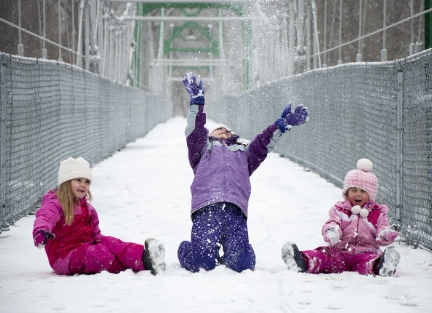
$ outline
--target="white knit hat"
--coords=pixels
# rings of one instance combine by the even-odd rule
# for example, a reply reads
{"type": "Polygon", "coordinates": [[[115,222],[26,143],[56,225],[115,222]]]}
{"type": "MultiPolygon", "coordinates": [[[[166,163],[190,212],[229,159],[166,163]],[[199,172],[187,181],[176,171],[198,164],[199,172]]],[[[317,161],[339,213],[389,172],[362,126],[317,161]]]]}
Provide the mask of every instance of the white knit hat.
{"type": "Polygon", "coordinates": [[[62,183],[75,178],[86,178],[92,181],[92,175],[89,164],[84,158],[80,157],[76,159],[70,157],[60,163],[58,175],[58,185],[61,185],[62,183]]]}
{"type": "Polygon", "coordinates": [[[352,187],[356,187],[365,190],[369,194],[370,200],[374,202],[377,194],[378,184],[378,180],[374,173],[371,172],[373,167],[373,163],[368,159],[360,159],[357,163],[357,169],[349,171],[346,175],[344,181],[344,186],[342,192],[343,197],[346,197],[346,193],[348,189],[352,187]]]}

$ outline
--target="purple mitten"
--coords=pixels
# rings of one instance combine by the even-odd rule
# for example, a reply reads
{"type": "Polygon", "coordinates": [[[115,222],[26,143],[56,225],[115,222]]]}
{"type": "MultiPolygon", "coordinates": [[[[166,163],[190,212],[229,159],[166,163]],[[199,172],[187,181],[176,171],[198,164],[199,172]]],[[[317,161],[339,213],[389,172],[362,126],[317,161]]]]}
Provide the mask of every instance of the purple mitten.
{"type": "Polygon", "coordinates": [[[330,226],[326,231],[324,236],[324,240],[331,245],[334,245],[340,241],[339,227],[337,226],[330,226]]]}
{"type": "Polygon", "coordinates": [[[289,112],[286,117],[287,124],[293,126],[297,126],[305,123],[308,119],[308,117],[309,113],[307,108],[302,105],[299,105],[295,108],[293,113],[289,112]]]}
{"type": "Polygon", "coordinates": [[[204,80],[201,80],[199,84],[197,84],[197,79],[196,75],[191,72],[185,74],[183,79],[183,83],[191,98],[190,100],[190,104],[203,105],[205,104],[204,91],[204,80]]]}
{"type": "Polygon", "coordinates": [[[291,130],[289,129],[293,126],[297,126],[305,123],[308,119],[308,115],[309,113],[307,108],[302,105],[298,105],[294,110],[294,112],[291,112],[291,104],[289,103],[285,108],[279,119],[275,121],[275,123],[281,131],[283,133],[287,130],[291,130]]]}
{"type": "Polygon", "coordinates": [[[38,248],[44,248],[48,240],[55,238],[55,235],[52,233],[48,231],[41,229],[35,232],[33,237],[34,239],[34,245],[38,248]]]}

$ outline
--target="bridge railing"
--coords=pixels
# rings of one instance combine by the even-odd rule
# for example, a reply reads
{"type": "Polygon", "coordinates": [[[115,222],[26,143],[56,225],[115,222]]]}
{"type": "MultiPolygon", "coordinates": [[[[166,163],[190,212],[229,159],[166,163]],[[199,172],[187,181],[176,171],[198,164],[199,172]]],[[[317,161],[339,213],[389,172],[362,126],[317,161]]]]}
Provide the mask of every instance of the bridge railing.
{"type": "Polygon", "coordinates": [[[61,62],[33,59],[0,54],[0,120],[0,224],[3,229],[23,216],[36,210],[44,193],[50,188],[56,187],[59,162],[69,157],[84,157],[92,165],[108,157],[128,143],[143,136],[157,124],[172,117],[172,104],[158,96],[148,94],[138,89],[129,87],[113,82],[108,79],[61,62]]]}

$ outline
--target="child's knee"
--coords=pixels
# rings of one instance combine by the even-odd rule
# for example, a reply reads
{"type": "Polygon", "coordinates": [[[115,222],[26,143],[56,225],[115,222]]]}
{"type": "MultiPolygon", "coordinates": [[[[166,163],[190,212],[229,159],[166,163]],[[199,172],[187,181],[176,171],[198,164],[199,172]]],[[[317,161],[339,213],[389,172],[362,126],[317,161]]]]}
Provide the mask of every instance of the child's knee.
{"type": "Polygon", "coordinates": [[[249,245],[243,249],[241,249],[234,251],[230,251],[226,253],[222,258],[222,263],[231,269],[237,272],[241,272],[248,269],[253,271],[256,263],[256,257],[253,249],[251,245],[249,245]]]}
{"type": "Polygon", "coordinates": [[[115,260],[114,256],[106,246],[100,244],[88,246],[84,263],[84,273],[88,274],[97,273],[109,269],[115,260]]]}
{"type": "Polygon", "coordinates": [[[207,271],[209,271],[215,269],[216,266],[219,265],[219,255],[218,253],[210,252],[204,252],[203,254],[199,256],[200,260],[199,264],[201,268],[207,271]]]}
{"type": "Polygon", "coordinates": [[[178,249],[178,258],[180,263],[182,267],[192,272],[199,272],[200,269],[203,269],[207,271],[212,270],[219,264],[219,254],[215,251],[202,251],[199,249],[194,249],[193,244],[187,241],[183,241],[180,245],[178,249]]]}
{"type": "Polygon", "coordinates": [[[184,241],[180,243],[177,253],[179,261],[180,260],[184,259],[192,250],[192,246],[191,242],[185,241],[184,241]]]}
{"type": "Polygon", "coordinates": [[[192,272],[198,272],[199,270],[195,265],[194,263],[192,249],[193,251],[191,242],[185,241],[184,241],[180,243],[177,253],[178,259],[182,267],[192,272]]]}

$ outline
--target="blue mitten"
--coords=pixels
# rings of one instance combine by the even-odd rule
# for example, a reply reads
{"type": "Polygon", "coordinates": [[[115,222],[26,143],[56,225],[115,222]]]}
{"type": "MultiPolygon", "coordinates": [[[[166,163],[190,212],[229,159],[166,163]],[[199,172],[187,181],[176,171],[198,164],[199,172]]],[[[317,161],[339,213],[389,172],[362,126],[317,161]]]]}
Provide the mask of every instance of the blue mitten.
{"type": "Polygon", "coordinates": [[[191,72],[184,74],[183,82],[185,86],[191,97],[190,102],[191,105],[195,104],[198,105],[204,105],[205,103],[204,92],[204,82],[202,79],[198,85],[197,83],[197,79],[196,75],[191,72]]]}
{"type": "Polygon", "coordinates": [[[305,123],[308,119],[309,112],[307,108],[302,105],[298,105],[294,110],[294,112],[291,112],[291,104],[288,104],[285,108],[279,119],[275,121],[275,123],[281,131],[283,133],[287,130],[291,130],[289,129],[293,126],[297,126],[305,123]]]}

